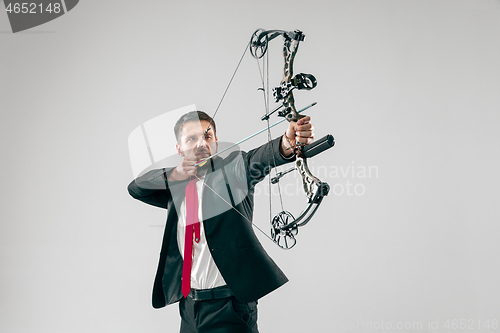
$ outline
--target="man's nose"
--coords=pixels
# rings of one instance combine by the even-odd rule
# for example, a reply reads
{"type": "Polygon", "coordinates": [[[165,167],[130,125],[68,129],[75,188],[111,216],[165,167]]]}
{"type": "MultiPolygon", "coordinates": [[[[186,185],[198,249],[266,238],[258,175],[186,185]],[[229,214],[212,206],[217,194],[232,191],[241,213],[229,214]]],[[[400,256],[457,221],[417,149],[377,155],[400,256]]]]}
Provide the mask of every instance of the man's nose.
{"type": "Polygon", "coordinates": [[[198,148],[199,147],[207,145],[207,142],[205,136],[204,136],[200,137],[200,138],[197,143],[198,148]]]}

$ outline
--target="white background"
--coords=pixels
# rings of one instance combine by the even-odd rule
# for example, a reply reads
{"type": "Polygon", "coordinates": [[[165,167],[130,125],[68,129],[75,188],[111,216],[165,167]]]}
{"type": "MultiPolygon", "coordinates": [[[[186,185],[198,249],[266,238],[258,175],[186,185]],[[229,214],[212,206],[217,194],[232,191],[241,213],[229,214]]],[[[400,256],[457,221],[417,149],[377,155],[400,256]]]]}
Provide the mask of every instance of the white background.
{"type": "MultiPolygon", "coordinates": [[[[297,247],[285,252],[260,235],[265,247],[291,281],[259,302],[259,325],[262,332],[297,332],[394,331],[409,332],[446,331],[446,320],[461,320],[476,331],[493,332],[493,322],[500,319],[499,209],[500,179],[499,139],[500,75],[500,0],[369,1],[86,1],[58,19],[21,33],[12,34],[5,12],[0,12],[0,145],[1,149],[0,272],[0,331],[7,332],[176,332],[179,324],[177,305],[154,311],[149,302],[159,251],[165,212],[133,200],[125,190],[132,177],[126,138],[142,122],[192,103],[212,115],[252,32],[258,28],[291,30],[300,28],[308,38],[301,44],[295,63],[295,72],[313,73],[319,81],[315,91],[295,93],[298,108],[317,100],[318,105],[309,111],[319,137],[331,132],[336,138],[336,147],[312,160],[312,166],[334,189],[309,225],[299,231],[297,247]],[[371,166],[376,173],[362,175],[371,166]]],[[[247,54],[216,119],[219,139],[233,142],[262,128],[263,105],[256,62],[247,54]]],[[[271,85],[281,80],[281,40],[271,42],[271,85]]],[[[258,196],[254,222],[266,230],[269,217],[266,195],[258,196]]],[[[303,196],[294,193],[286,196],[294,213],[305,205],[303,196]]],[[[242,149],[250,149],[264,142],[265,136],[250,140],[242,149]]],[[[284,124],[273,132],[275,137],[285,130],[284,124]]]]}

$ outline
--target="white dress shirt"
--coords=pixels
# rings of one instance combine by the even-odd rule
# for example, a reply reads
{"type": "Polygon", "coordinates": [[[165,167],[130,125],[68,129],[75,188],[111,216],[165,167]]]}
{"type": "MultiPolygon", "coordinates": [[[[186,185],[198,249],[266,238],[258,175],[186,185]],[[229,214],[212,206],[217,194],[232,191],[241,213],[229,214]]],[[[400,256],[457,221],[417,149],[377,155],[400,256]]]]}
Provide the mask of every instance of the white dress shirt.
{"type": "MultiPolygon", "coordinates": [[[[205,235],[202,213],[202,198],[203,190],[205,186],[204,181],[205,176],[199,176],[199,180],[196,182],[198,197],[198,216],[200,223],[200,240],[198,243],[193,240],[193,254],[191,274],[191,288],[196,289],[209,289],[225,285],[226,284],[213,259],[209,250],[205,235]]],[[[177,231],[177,240],[180,253],[184,257],[186,219],[186,200],[184,200],[181,205],[179,212],[179,217],[177,231]]]]}

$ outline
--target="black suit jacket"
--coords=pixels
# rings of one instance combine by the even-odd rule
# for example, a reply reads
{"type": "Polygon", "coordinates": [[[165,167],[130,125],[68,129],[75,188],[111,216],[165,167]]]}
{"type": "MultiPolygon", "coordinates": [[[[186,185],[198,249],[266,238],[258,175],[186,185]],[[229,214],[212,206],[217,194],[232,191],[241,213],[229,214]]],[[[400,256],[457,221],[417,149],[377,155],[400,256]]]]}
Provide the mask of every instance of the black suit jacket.
{"type": "MultiPolygon", "coordinates": [[[[207,242],[213,259],[227,284],[237,299],[243,302],[255,301],[279,287],[288,281],[285,275],[268,255],[258,240],[252,227],[254,186],[269,173],[269,165],[278,166],[294,159],[284,159],[279,152],[280,138],[248,152],[234,152],[224,159],[216,157],[211,160],[211,167],[205,178],[206,186],[203,193],[202,204],[203,221],[207,242]]],[[[176,210],[184,199],[187,181],[167,182],[168,177],[174,168],[153,170],[131,182],[128,188],[129,192],[134,198],[155,206],[168,209],[167,221],[164,233],[159,262],[153,289],[153,307],[157,309],[181,300],[182,257],[177,242],[177,229],[178,215],[176,210]]]]}

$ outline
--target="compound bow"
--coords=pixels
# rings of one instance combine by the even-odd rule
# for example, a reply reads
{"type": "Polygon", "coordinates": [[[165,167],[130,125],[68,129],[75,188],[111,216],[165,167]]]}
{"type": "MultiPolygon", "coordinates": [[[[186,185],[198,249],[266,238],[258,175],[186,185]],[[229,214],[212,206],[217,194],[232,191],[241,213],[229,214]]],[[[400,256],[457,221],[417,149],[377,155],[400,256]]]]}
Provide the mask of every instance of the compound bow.
{"type": "MultiPolygon", "coordinates": [[[[271,240],[283,249],[291,249],[296,243],[295,237],[298,232],[298,228],[307,224],[316,212],[323,199],[328,193],[330,188],[327,183],[321,181],[310,172],[306,159],[334,146],[333,136],[328,135],[307,146],[298,143],[293,147],[296,158],[294,168],[278,173],[273,178],[269,178],[270,183],[278,184],[281,177],[290,172],[297,169],[302,179],[304,190],[308,200],[308,205],[296,219],[289,211],[283,210],[275,215],[271,222],[271,240]]],[[[274,102],[281,102],[280,106],[270,112],[266,101],[266,114],[261,118],[268,121],[268,131],[269,139],[271,138],[269,120],[270,115],[277,111],[279,116],[284,117],[288,122],[295,121],[306,116],[300,114],[296,109],[292,90],[310,90],[317,86],[316,78],[311,74],[299,73],[293,77],[293,64],[299,43],[304,40],[305,36],[301,31],[297,30],[292,32],[280,30],[268,30],[258,29],[253,33],[248,46],[253,57],[259,60],[266,54],[269,42],[278,36],[283,36],[284,42],[283,51],[285,63],[284,68],[284,76],[279,86],[273,89],[274,102]]],[[[212,118],[214,118],[232,80],[231,80],[212,118]]],[[[264,93],[266,96],[266,90],[263,86],[264,93]]],[[[204,160],[196,164],[203,164],[204,160]]]]}
{"type": "MultiPolygon", "coordinates": [[[[312,156],[333,146],[335,142],[330,134],[307,147],[302,144],[297,143],[293,150],[296,156],[295,167],[284,172],[279,173],[269,181],[274,184],[278,183],[280,178],[287,173],[297,169],[302,179],[304,191],[308,200],[308,205],[296,219],[289,211],[283,210],[275,215],[271,222],[271,236],[274,242],[282,248],[287,249],[292,248],[296,243],[295,237],[298,232],[298,228],[307,224],[315,213],[324,198],[328,193],[330,188],[327,183],[321,181],[310,172],[306,155],[312,156]]],[[[280,106],[271,112],[267,112],[262,120],[268,120],[270,115],[279,109],[278,116],[285,117],[289,122],[298,120],[305,116],[300,114],[296,111],[293,90],[310,90],[316,87],[317,83],[316,78],[311,74],[299,73],[293,77],[293,63],[298,49],[299,43],[305,39],[305,35],[298,29],[292,32],[280,30],[266,30],[258,29],[253,33],[250,43],[250,52],[254,58],[259,59],[265,55],[270,41],[278,36],[283,36],[284,76],[279,86],[273,89],[274,102],[281,102],[280,106]]]]}

